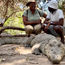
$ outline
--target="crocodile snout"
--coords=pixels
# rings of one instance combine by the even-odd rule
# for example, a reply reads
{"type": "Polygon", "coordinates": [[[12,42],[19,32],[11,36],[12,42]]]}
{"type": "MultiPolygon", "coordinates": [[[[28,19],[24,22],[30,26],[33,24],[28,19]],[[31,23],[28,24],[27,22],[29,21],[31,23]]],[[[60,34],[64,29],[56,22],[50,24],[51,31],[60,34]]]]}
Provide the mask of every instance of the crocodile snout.
{"type": "Polygon", "coordinates": [[[51,60],[53,64],[59,64],[63,57],[60,55],[51,55],[50,57],[50,61],[51,60]]]}

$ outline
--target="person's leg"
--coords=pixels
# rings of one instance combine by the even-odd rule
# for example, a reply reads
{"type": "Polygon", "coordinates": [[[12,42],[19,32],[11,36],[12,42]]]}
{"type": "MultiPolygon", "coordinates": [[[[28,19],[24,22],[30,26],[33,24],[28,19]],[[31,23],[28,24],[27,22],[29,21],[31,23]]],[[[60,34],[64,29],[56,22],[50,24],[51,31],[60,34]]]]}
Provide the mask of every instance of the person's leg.
{"type": "Polygon", "coordinates": [[[29,25],[25,26],[26,35],[27,33],[30,37],[30,33],[31,35],[33,31],[33,26],[29,25]]]}
{"type": "Polygon", "coordinates": [[[58,33],[61,38],[61,42],[64,43],[64,34],[62,26],[55,26],[53,27],[56,32],[58,33]]]}
{"type": "Polygon", "coordinates": [[[38,24],[34,26],[34,30],[35,34],[37,34],[41,33],[41,24],[38,24]]]}
{"type": "Polygon", "coordinates": [[[56,36],[54,37],[58,36],[58,35],[54,29],[53,30],[54,26],[55,25],[50,25],[48,28],[50,32],[50,34],[56,36]]]}

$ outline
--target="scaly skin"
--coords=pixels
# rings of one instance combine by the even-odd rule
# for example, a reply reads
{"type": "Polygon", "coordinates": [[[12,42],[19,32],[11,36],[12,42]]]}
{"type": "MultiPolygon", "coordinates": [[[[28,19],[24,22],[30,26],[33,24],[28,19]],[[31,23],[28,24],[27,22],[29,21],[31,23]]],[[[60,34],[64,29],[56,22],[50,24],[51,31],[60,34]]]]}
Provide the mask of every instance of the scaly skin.
{"type": "Polygon", "coordinates": [[[32,48],[33,52],[32,53],[37,55],[40,54],[39,50],[41,50],[42,54],[46,55],[52,63],[59,64],[62,59],[63,59],[65,51],[65,47],[64,49],[65,46],[58,40],[53,36],[52,35],[44,34],[40,34],[32,40],[32,43],[33,47],[32,48]],[[49,36],[50,36],[50,37],[49,38],[49,36]],[[42,38],[42,39],[41,40],[41,38],[42,38]],[[39,41],[39,39],[40,39],[40,40],[39,41]],[[36,41],[35,42],[35,40],[36,40],[36,41]]]}

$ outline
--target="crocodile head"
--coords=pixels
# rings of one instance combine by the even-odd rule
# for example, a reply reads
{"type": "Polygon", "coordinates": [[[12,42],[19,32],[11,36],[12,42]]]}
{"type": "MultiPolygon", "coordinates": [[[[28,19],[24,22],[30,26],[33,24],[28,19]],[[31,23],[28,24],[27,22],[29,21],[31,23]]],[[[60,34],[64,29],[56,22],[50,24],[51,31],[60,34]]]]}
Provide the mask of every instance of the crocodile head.
{"type": "Polygon", "coordinates": [[[45,47],[45,53],[52,63],[57,64],[59,64],[62,59],[63,59],[65,51],[64,50],[64,45],[59,41],[52,39],[54,40],[50,40],[49,42],[45,47]]]}

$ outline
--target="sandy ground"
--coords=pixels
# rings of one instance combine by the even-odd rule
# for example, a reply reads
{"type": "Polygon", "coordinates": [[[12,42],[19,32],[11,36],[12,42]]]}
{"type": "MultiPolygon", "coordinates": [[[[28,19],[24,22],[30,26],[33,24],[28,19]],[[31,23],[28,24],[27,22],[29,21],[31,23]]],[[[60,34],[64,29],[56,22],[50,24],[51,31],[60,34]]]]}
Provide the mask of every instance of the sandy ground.
{"type": "Polygon", "coordinates": [[[37,55],[31,54],[31,48],[25,48],[19,45],[13,44],[8,44],[0,46],[0,65],[65,65],[65,59],[62,60],[60,64],[53,64],[49,61],[47,57],[41,54],[42,55],[37,55]]]}

